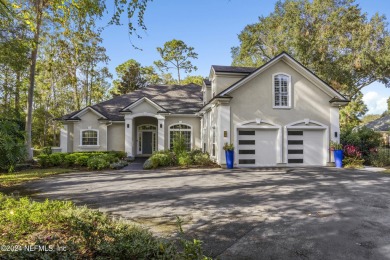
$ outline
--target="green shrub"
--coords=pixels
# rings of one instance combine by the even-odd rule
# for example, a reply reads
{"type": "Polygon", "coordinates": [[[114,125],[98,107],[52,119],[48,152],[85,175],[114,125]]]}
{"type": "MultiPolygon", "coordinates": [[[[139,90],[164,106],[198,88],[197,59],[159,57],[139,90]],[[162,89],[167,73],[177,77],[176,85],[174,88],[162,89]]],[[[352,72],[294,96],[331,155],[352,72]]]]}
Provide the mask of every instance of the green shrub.
{"type": "Polygon", "coordinates": [[[373,130],[366,127],[363,127],[358,129],[350,129],[342,131],[340,136],[340,140],[343,146],[348,145],[352,145],[356,147],[361,151],[363,159],[369,164],[369,157],[371,149],[379,147],[382,141],[381,134],[373,130]]]}
{"type": "Polygon", "coordinates": [[[52,154],[52,151],[51,146],[46,146],[47,147],[44,147],[41,149],[41,153],[44,154],[48,155],[52,154]]]}
{"type": "Polygon", "coordinates": [[[102,158],[104,158],[111,163],[114,163],[119,162],[120,158],[119,158],[114,154],[109,154],[111,153],[102,155],[102,158]]]}
{"type": "Polygon", "coordinates": [[[116,170],[121,169],[129,164],[127,163],[129,162],[124,161],[120,161],[115,163],[110,164],[110,169],[112,169],[116,170]]]}
{"type": "Polygon", "coordinates": [[[175,155],[173,152],[169,151],[157,151],[159,152],[155,152],[151,157],[154,161],[155,160],[159,167],[160,166],[173,166],[177,164],[177,160],[175,155]]]}
{"type": "Polygon", "coordinates": [[[66,154],[64,153],[55,153],[48,155],[49,157],[50,166],[59,166],[64,164],[66,154]]]}
{"type": "Polygon", "coordinates": [[[195,165],[208,166],[213,164],[213,163],[210,158],[208,153],[199,153],[201,154],[196,154],[193,156],[193,160],[195,165]]]}
{"type": "Polygon", "coordinates": [[[5,196],[0,193],[0,238],[0,245],[33,245],[62,247],[66,246],[65,251],[57,250],[48,251],[40,250],[29,251],[25,250],[5,251],[1,252],[0,259],[189,259],[210,259],[205,257],[199,240],[186,240],[180,227],[181,236],[179,242],[182,246],[180,251],[176,242],[162,238],[154,237],[150,231],[122,220],[116,220],[104,213],[82,207],[77,207],[70,201],[52,201],[36,202],[26,198],[16,199],[12,197],[5,196]]]}
{"type": "Polygon", "coordinates": [[[43,154],[42,154],[38,156],[38,162],[39,166],[45,168],[50,166],[50,164],[49,155],[43,154]]]}
{"type": "Polygon", "coordinates": [[[176,155],[177,156],[178,156],[183,153],[187,151],[187,145],[185,137],[180,132],[176,132],[174,135],[173,144],[173,150],[176,155]]]}
{"type": "Polygon", "coordinates": [[[75,161],[75,165],[86,167],[84,166],[88,166],[88,161],[90,157],[91,156],[81,155],[77,157],[75,161]]]}
{"type": "Polygon", "coordinates": [[[117,158],[119,159],[123,159],[127,157],[127,153],[123,151],[109,151],[108,153],[113,155],[117,158]]]}
{"type": "Polygon", "coordinates": [[[110,162],[108,158],[108,157],[101,155],[97,156],[94,156],[89,158],[88,161],[88,168],[92,170],[100,170],[108,168],[110,166],[110,162]]]}
{"type": "Polygon", "coordinates": [[[181,166],[188,166],[193,164],[193,159],[191,157],[190,152],[185,152],[181,154],[180,154],[178,158],[178,164],[181,166]]]}
{"type": "Polygon", "coordinates": [[[152,158],[154,157],[149,157],[151,158],[148,158],[145,162],[143,166],[143,169],[154,169],[158,167],[158,161],[154,159],[152,158]]]}
{"type": "Polygon", "coordinates": [[[370,161],[372,166],[379,167],[383,167],[390,166],[390,149],[386,148],[381,148],[377,149],[373,149],[370,154],[369,159],[370,161]]]}
{"type": "Polygon", "coordinates": [[[24,143],[24,136],[23,131],[20,127],[20,125],[15,122],[6,120],[2,120],[0,123],[0,170],[6,170],[9,172],[13,172],[15,167],[17,163],[23,161],[26,157],[27,153],[25,144],[24,143]]]}
{"type": "Polygon", "coordinates": [[[65,157],[65,158],[64,162],[66,166],[73,166],[75,163],[78,157],[79,156],[75,153],[70,153],[72,154],[67,154],[65,157]]]}

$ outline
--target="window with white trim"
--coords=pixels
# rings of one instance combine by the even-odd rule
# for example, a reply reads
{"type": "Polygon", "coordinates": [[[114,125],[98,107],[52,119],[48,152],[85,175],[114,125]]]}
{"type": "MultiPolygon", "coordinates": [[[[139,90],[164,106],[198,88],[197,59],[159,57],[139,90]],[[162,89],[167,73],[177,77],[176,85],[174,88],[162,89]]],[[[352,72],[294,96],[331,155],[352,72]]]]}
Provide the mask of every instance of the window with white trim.
{"type": "Polygon", "coordinates": [[[184,124],[176,124],[171,126],[170,127],[169,131],[170,141],[170,150],[174,149],[173,148],[173,144],[176,137],[177,136],[183,137],[185,141],[187,150],[190,151],[191,149],[191,145],[192,131],[191,126],[184,124]]]}
{"type": "Polygon", "coordinates": [[[282,74],[278,74],[273,76],[273,102],[274,100],[273,106],[276,108],[287,108],[291,107],[291,99],[290,95],[291,95],[290,91],[291,87],[291,77],[288,75],[282,74]]]}
{"type": "Polygon", "coordinates": [[[81,136],[81,145],[98,145],[98,131],[96,130],[83,130],[81,136]]]}

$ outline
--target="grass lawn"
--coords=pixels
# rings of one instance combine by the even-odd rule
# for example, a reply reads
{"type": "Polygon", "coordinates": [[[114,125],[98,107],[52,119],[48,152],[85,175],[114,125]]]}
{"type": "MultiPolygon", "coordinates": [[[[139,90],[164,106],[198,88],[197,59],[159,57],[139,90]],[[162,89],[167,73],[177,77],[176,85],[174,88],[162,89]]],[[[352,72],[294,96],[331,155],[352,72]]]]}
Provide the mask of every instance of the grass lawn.
{"type": "Polygon", "coordinates": [[[1,173],[0,176],[0,188],[1,186],[6,187],[8,187],[28,181],[38,179],[57,174],[71,172],[76,170],[71,169],[55,168],[50,168],[48,169],[30,169],[12,173],[1,173]]]}

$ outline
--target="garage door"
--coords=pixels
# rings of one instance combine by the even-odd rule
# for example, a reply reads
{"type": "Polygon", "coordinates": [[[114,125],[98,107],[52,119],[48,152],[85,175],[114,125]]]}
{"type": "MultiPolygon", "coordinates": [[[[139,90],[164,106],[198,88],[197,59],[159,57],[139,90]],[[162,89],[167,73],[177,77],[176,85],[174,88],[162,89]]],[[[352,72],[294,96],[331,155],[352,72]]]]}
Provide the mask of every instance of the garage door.
{"type": "Polygon", "coordinates": [[[277,130],[273,129],[239,129],[238,132],[238,150],[237,148],[238,164],[240,166],[271,166],[276,165],[277,151],[276,153],[277,141],[277,130]]]}
{"type": "Polygon", "coordinates": [[[287,149],[287,158],[289,164],[318,165],[325,165],[324,138],[325,130],[288,130],[288,134],[287,138],[288,142],[287,149]]]}

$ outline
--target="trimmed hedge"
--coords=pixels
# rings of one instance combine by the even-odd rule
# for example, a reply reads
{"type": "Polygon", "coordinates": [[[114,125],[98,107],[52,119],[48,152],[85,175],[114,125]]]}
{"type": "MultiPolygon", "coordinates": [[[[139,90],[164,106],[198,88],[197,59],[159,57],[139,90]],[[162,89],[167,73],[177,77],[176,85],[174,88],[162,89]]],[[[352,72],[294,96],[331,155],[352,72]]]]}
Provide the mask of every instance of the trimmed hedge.
{"type": "Polygon", "coordinates": [[[83,167],[87,167],[93,170],[99,170],[107,168],[114,163],[118,163],[122,159],[126,158],[126,153],[121,151],[110,151],[106,152],[104,151],[100,152],[86,152],[64,153],[42,154],[38,156],[38,162],[41,167],[55,167],[59,166],[68,167],[76,166],[83,167]]]}

